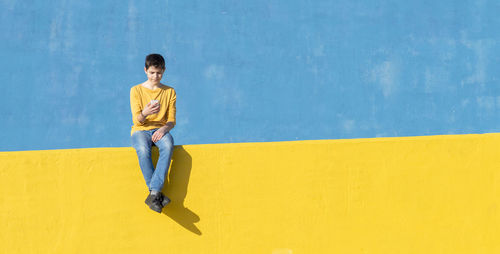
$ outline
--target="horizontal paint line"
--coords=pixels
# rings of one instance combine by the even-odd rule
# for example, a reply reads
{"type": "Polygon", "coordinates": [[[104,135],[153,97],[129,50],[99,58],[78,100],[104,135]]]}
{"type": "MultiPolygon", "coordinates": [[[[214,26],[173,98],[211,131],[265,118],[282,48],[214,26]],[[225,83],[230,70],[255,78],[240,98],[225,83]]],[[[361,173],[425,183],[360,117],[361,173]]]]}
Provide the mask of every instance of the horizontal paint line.
{"type": "MultiPolygon", "coordinates": [[[[438,135],[416,136],[394,137],[384,137],[364,138],[342,139],[329,139],[307,140],[277,141],[249,142],[227,143],[201,144],[194,144],[176,145],[176,147],[189,147],[220,146],[235,146],[260,145],[282,145],[298,143],[310,144],[311,143],[356,143],[379,142],[409,141],[422,140],[451,139],[466,139],[482,137],[500,137],[500,133],[485,133],[481,134],[460,134],[438,135]]],[[[12,151],[0,151],[0,154],[4,154],[22,152],[49,151],[59,151],[82,150],[93,150],[97,149],[105,151],[117,149],[129,148],[131,147],[93,147],[89,148],[79,148],[57,149],[26,150],[12,151]]]]}

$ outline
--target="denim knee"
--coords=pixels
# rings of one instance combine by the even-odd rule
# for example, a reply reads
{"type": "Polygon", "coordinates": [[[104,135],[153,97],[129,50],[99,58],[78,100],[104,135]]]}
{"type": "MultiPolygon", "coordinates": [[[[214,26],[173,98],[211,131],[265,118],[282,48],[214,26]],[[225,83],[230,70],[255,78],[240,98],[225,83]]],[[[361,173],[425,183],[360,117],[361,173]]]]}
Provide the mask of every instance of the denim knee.
{"type": "Polygon", "coordinates": [[[142,145],[140,146],[134,147],[134,148],[136,151],[138,155],[147,155],[151,153],[151,148],[147,147],[147,146],[142,145]]]}
{"type": "Polygon", "coordinates": [[[132,140],[132,145],[138,154],[149,154],[151,151],[152,142],[150,140],[149,135],[145,132],[141,131],[137,131],[135,132],[134,132],[131,138],[132,140]]]}
{"type": "Polygon", "coordinates": [[[155,144],[159,149],[160,151],[171,150],[172,150],[174,146],[173,142],[173,138],[170,133],[167,132],[160,140],[155,143],[155,144]]]}

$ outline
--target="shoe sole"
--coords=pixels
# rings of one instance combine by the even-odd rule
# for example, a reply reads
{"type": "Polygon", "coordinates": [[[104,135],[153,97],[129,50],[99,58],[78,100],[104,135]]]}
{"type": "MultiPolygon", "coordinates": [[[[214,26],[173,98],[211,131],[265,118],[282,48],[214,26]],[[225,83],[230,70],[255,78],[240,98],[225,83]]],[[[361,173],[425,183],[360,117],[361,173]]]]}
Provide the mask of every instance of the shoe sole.
{"type": "Polygon", "coordinates": [[[161,201],[162,207],[164,207],[170,203],[171,201],[169,198],[162,193],[161,192],[162,198],[162,203],[161,201]]]}
{"type": "Polygon", "coordinates": [[[155,207],[150,206],[149,208],[154,211],[158,213],[161,213],[162,211],[161,207],[159,210],[154,208],[155,207]]]}
{"type": "Polygon", "coordinates": [[[168,197],[164,197],[162,202],[162,206],[164,207],[170,203],[171,201],[168,197]]]}

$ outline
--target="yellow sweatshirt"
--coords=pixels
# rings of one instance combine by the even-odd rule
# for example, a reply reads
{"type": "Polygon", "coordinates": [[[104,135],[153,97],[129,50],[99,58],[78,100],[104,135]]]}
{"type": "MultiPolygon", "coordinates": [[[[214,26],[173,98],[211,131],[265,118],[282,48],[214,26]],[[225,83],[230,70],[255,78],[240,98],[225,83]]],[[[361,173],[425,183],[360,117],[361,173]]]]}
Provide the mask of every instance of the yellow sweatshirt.
{"type": "Polygon", "coordinates": [[[159,128],[163,126],[168,122],[176,123],[175,117],[176,113],[176,94],[174,88],[164,85],[160,85],[160,87],[153,90],[146,88],[140,84],[131,88],[130,93],[130,101],[133,123],[131,135],[136,131],[141,130],[149,130],[159,128]],[[151,100],[158,100],[160,105],[160,110],[157,114],[153,114],[146,117],[146,121],[144,123],[140,123],[137,119],[137,117],[151,100]]]}

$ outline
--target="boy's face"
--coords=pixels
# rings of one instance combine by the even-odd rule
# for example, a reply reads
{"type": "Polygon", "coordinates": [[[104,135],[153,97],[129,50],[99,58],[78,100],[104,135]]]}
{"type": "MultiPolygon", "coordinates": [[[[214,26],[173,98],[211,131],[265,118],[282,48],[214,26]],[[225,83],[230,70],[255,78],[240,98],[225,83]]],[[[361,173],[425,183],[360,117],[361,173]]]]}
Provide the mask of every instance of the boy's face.
{"type": "Polygon", "coordinates": [[[149,81],[153,83],[159,83],[162,78],[164,71],[165,70],[154,66],[150,66],[148,69],[144,69],[149,81]]]}

